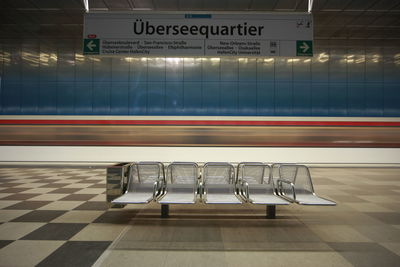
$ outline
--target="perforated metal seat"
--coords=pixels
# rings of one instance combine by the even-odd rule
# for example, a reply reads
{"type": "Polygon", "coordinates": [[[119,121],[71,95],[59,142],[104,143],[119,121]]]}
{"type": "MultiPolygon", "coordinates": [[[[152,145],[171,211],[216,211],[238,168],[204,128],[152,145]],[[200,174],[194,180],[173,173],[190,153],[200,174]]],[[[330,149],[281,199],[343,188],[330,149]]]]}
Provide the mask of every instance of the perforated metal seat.
{"type": "Polygon", "coordinates": [[[203,170],[203,184],[204,192],[202,196],[203,202],[207,204],[240,204],[243,202],[240,197],[237,193],[238,189],[236,186],[236,180],[235,175],[234,168],[231,164],[227,163],[205,163],[203,170]]]}
{"type": "Polygon", "coordinates": [[[279,170],[278,189],[280,195],[289,201],[297,203],[301,205],[324,205],[329,206],[336,205],[336,203],[332,201],[320,197],[315,194],[309,170],[306,166],[302,165],[290,165],[282,164],[278,166],[279,170]]]}
{"type": "Polygon", "coordinates": [[[286,205],[290,203],[283,199],[276,194],[274,184],[272,178],[271,167],[263,163],[257,162],[245,162],[239,164],[237,170],[238,184],[240,187],[240,192],[243,198],[248,202],[254,204],[279,205],[286,205]]]}
{"type": "MultiPolygon", "coordinates": [[[[112,201],[112,203],[117,204],[145,204],[150,202],[154,200],[161,193],[165,180],[164,167],[162,163],[156,162],[141,162],[137,163],[132,163],[129,167],[128,172],[128,176],[125,193],[121,196],[112,201]]],[[[125,187],[122,181],[121,186],[125,187]]]]}
{"type": "Polygon", "coordinates": [[[198,179],[199,175],[198,166],[196,163],[190,162],[175,162],[170,164],[167,168],[167,175],[165,191],[157,201],[161,204],[192,204],[196,202],[197,198],[198,179]]]}
{"type": "Polygon", "coordinates": [[[127,192],[118,198],[112,201],[112,203],[117,204],[145,204],[150,202],[153,200],[153,196],[149,193],[131,192],[127,192]]]}

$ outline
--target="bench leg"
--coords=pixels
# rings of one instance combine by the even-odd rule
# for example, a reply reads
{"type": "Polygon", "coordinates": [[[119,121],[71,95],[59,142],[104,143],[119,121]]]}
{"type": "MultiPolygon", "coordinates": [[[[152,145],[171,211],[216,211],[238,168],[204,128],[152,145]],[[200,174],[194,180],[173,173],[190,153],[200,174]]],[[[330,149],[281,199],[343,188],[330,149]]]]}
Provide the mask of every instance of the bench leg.
{"type": "Polygon", "coordinates": [[[266,218],[269,219],[275,219],[276,215],[276,205],[267,205],[266,208],[266,218]]]}
{"type": "Polygon", "coordinates": [[[111,208],[123,208],[127,205],[121,204],[116,204],[108,203],[108,207],[111,208]]]}
{"type": "Polygon", "coordinates": [[[168,218],[169,216],[169,205],[167,204],[162,204],[161,207],[161,218],[168,218]]]}

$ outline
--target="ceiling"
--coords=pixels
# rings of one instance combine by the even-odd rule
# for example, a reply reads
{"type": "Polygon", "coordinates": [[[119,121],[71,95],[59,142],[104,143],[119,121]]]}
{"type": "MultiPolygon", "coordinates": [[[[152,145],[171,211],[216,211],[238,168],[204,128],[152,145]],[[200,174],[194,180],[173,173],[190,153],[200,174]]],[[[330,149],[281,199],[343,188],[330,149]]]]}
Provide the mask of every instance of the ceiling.
{"type": "MultiPolygon", "coordinates": [[[[389,40],[400,39],[400,0],[314,0],[313,10],[314,20],[314,39],[380,39],[389,40]]],[[[0,38],[81,38],[82,34],[84,7],[82,0],[0,0],[0,38]]],[[[302,12],[307,12],[308,0],[89,0],[90,11],[136,11],[140,10],[161,11],[215,11],[302,12]]]]}

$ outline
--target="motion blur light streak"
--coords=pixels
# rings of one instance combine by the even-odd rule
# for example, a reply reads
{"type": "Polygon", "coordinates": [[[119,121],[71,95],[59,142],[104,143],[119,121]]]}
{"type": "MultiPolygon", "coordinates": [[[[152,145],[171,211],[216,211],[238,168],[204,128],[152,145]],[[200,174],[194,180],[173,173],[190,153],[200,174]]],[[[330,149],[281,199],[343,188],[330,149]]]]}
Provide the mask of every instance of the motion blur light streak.
{"type": "Polygon", "coordinates": [[[185,120],[156,118],[150,119],[135,119],[133,116],[131,120],[94,119],[25,119],[0,119],[0,145],[38,145],[117,146],[202,146],[265,147],[396,147],[400,147],[400,121],[373,121],[369,120],[357,121],[344,121],[327,120],[323,121],[287,120],[276,121],[260,120],[230,120],[222,117],[218,120],[207,120],[207,118],[190,118],[185,120]]]}

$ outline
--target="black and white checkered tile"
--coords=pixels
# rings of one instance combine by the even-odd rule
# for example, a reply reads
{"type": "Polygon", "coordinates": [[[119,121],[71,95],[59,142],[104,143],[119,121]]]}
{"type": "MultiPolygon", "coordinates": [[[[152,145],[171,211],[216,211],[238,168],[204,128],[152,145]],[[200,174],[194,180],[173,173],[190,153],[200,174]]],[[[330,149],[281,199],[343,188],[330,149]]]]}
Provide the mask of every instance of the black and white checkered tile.
{"type": "Polygon", "coordinates": [[[105,169],[35,168],[1,168],[0,176],[0,266],[30,266],[34,265],[45,266],[91,266],[122,230],[124,226],[112,224],[119,218],[109,215],[108,206],[105,200],[105,169]]]}
{"type": "Polygon", "coordinates": [[[294,264],[309,266],[397,266],[400,261],[400,171],[394,168],[349,168],[311,169],[316,191],[322,196],[330,198],[339,204],[334,207],[305,207],[297,205],[279,206],[276,220],[265,220],[265,206],[236,205],[218,206],[198,204],[194,205],[174,205],[171,210],[172,216],[168,219],[159,219],[159,204],[131,205],[121,209],[108,209],[105,192],[105,169],[41,168],[0,168],[0,266],[90,266],[94,264],[105,266],[231,266],[290,266],[294,264]]]}

